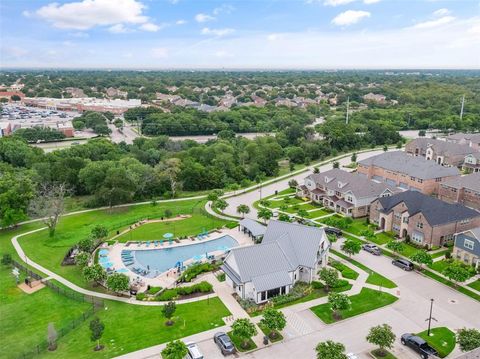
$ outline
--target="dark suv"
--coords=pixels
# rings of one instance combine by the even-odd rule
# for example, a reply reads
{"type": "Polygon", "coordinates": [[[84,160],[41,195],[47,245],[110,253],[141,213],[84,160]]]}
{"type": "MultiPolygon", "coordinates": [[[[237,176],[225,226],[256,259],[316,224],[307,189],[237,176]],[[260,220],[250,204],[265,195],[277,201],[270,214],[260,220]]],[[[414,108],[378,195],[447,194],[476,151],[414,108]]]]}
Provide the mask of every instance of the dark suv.
{"type": "Polygon", "coordinates": [[[401,339],[401,343],[409,347],[415,351],[420,354],[423,359],[427,359],[431,356],[438,356],[438,352],[434,349],[423,339],[410,333],[407,333],[402,335],[401,339]]]}
{"type": "Polygon", "coordinates": [[[375,244],[367,243],[362,246],[362,249],[374,255],[381,255],[381,249],[377,246],[375,244]]]}
{"type": "Polygon", "coordinates": [[[407,260],[403,259],[396,259],[392,261],[392,264],[406,271],[412,271],[414,268],[414,264],[411,262],[407,260]]]}
{"type": "Polygon", "coordinates": [[[219,332],[214,335],[214,341],[217,345],[221,351],[223,355],[227,355],[235,353],[235,348],[230,338],[226,333],[222,332],[219,332]]]}
{"type": "Polygon", "coordinates": [[[341,230],[333,227],[325,227],[324,230],[326,234],[330,234],[334,235],[338,237],[342,236],[342,234],[343,234],[341,230]]]}

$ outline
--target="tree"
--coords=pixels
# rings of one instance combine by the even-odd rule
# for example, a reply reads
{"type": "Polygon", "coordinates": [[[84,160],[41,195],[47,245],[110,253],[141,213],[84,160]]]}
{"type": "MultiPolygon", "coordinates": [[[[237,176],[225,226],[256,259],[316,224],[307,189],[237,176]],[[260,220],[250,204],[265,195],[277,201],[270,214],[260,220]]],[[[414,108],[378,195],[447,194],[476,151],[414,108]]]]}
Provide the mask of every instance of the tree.
{"type": "Polygon", "coordinates": [[[298,182],[294,179],[293,179],[289,181],[288,184],[289,187],[294,189],[295,188],[298,186],[298,182]]]}
{"type": "Polygon", "coordinates": [[[83,268],[83,275],[86,281],[88,282],[92,282],[96,283],[103,282],[106,278],[107,276],[105,271],[103,267],[99,264],[95,264],[92,266],[87,266],[83,268]]]}
{"type": "Polygon", "coordinates": [[[180,173],[181,169],[180,167],[181,163],[181,160],[177,158],[169,158],[171,159],[167,159],[164,163],[160,164],[160,168],[166,175],[169,180],[170,184],[170,189],[172,194],[172,198],[175,198],[177,189],[178,187],[178,177],[180,173]]]}
{"type": "Polygon", "coordinates": [[[454,281],[457,287],[459,282],[460,283],[464,282],[470,277],[470,273],[469,272],[462,264],[457,261],[454,261],[446,267],[443,271],[442,274],[444,275],[451,280],[454,281]]]}
{"type": "Polygon", "coordinates": [[[211,191],[207,196],[208,201],[214,202],[220,198],[224,193],[222,190],[214,189],[216,190],[211,191]]]}
{"type": "Polygon", "coordinates": [[[313,173],[316,174],[320,173],[320,171],[319,167],[314,167],[313,169],[313,173]]]}
{"type": "Polygon", "coordinates": [[[319,272],[319,278],[324,282],[325,286],[325,290],[328,291],[337,284],[338,280],[338,271],[332,268],[323,267],[319,272]]]}
{"type": "Polygon", "coordinates": [[[29,202],[34,196],[34,191],[33,182],[26,172],[25,174],[18,172],[1,171],[0,180],[0,227],[7,227],[14,225],[23,220],[27,219],[27,211],[29,202]]]}
{"type": "Polygon", "coordinates": [[[238,213],[242,215],[242,218],[244,218],[246,213],[247,215],[250,211],[250,207],[249,206],[244,204],[239,204],[241,205],[238,205],[236,210],[237,212],[238,213]]]}
{"type": "Polygon", "coordinates": [[[341,318],[341,313],[338,311],[345,310],[346,310],[350,308],[351,302],[347,295],[342,293],[331,292],[328,296],[328,302],[333,312],[333,316],[336,320],[341,318]]]}
{"type": "Polygon", "coordinates": [[[351,162],[356,163],[357,159],[357,154],[354,152],[351,157],[351,162]]]}
{"type": "Polygon", "coordinates": [[[334,243],[337,242],[338,239],[336,235],[332,234],[327,234],[327,237],[330,243],[334,243]]]}
{"type": "Polygon", "coordinates": [[[315,349],[317,353],[317,359],[349,359],[345,353],[345,347],[343,344],[334,342],[330,340],[319,343],[315,349]]]}
{"type": "Polygon", "coordinates": [[[409,258],[415,263],[419,264],[421,270],[423,269],[423,265],[431,265],[433,262],[432,256],[424,250],[421,250],[416,252],[409,258]]]}
{"type": "Polygon", "coordinates": [[[341,250],[347,254],[348,254],[350,258],[354,255],[359,253],[361,249],[361,242],[357,241],[358,240],[347,239],[341,246],[341,250]]]}
{"type": "Polygon", "coordinates": [[[91,256],[89,253],[85,252],[79,252],[75,257],[75,264],[79,266],[81,268],[83,268],[87,266],[90,260],[91,256]]]}
{"type": "Polygon", "coordinates": [[[187,356],[188,352],[188,349],[184,342],[180,340],[176,340],[168,343],[161,353],[163,359],[183,359],[187,356]]]}
{"type": "Polygon", "coordinates": [[[242,339],[241,348],[247,349],[249,345],[249,339],[257,334],[256,326],[247,318],[243,318],[241,319],[236,319],[232,325],[233,335],[234,335],[242,339]]]}
{"type": "Polygon", "coordinates": [[[33,217],[42,218],[43,223],[49,228],[49,236],[53,238],[60,217],[64,212],[64,200],[67,193],[66,185],[63,182],[58,184],[50,184],[52,185],[42,184],[37,196],[30,201],[30,211],[33,217]]]}
{"type": "Polygon", "coordinates": [[[168,326],[170,326],[174,323],[173,322],[171,319],[176,310],[176,303],[173,301],[169,301],[169,302],[162,306],[162,312],[163,316],[167,319],[166,325],[168,326]]]}
{"type": "Polygon", "coordinates": [[[307,210],[303,209],[299,209],[297,213],[297,215],[301,217],[303,219],[309,216],[309,212],[308,214],[307,210]]]}
{"type": "Polygon", "coordinates": [[[340,165],[338,161],[334,161],[332,166],[334,169],[338,169],[340,165]]]}
{"type": "Polygon", "coordinates": [[[95,348],[95,351],[101,350],[104,346],[100,346],[100,340],[103,334],[105,327],[103,323],[101,322],[99,318],[95,318],[91,321],[90,322],[89,327],[91,332],[91,336],[90,337],[92,341],[97,341],[97,344],[95,348]]]}
{"type": "Polygon", "coordinates": [[[418,136],[420,137],[424,137],[426,136],[426,132],[425,130],[421,130],[418,132],[418,136]]]}
{"type": "Polygon", "coordinates": [[[394,252],[397,256],[404,251],[405,247],[405,246],[402,242],[393,240],[387,243],[386,247],[394,252]]]}
{"type": "Polygon", "coordinates": [[[290,222],[290,216],[286,214],[282,213],[280,213],[278,218],[280,221],[289,222],[290,222]]]}
{"type": "Polygon", "coordinates": [[[124,274],[120,273],[116,273],[109,275],[106,282],[106,285],[108,289],[114,292],[119,292],[126,291],[129,289],[130,285],[130,280],[128,276],[124,274]]]}
{"type": "Polygon", "coordinates": [[[48,325],[47,332],[48,350],[52,351],[56,350],[57,346],[57,343],[58,335],[53,322],[50,322],[48,325]]]}
{"type": "Polygon", "coordinates": [[[463,328],[457,331],[457,343],[459,344],[460,348],[463,352],[468,352],[480,347],[480,330],[472,328],[471,329],[463,328]]]}
{"type": "Polygon", "coordinates": [[[386,152],[388,151],[388,146],[386,145],[383,146],[383,151],[386,152]]]}
{"type": "Polygon", "coordinates": [[[213,203],[213,207],[219,210],[223,213],[223,211],[227,208],[229,204],[223,199],[218,199],[213,203]]]}
{"type": "Polygon", "coordinates": [[[85,252],[92,253],[95,248],[95,242],[93,238],[91,237],[87,237],[85,238],[84,238],[78,242],[78,249],[83,252],[85,252]]]}
{"type": "Polygon", "coordinates": [[[387,324],[383,324],[370,328],[369,333],[366,338],[369,343],[379,346],[380,356],[385,356],[386,354],[385,349],[391,349],[395,341],[396,337],[392,330],[391,326],[387,324]]]}
{"type": "Polygon", "coordinates": [[[263,219],[265,223],[270,219],[273,215],[272,211],[266,208],[262,208],[257,211],[257,216],[259,219],[263,219]]]}
{"type": "Polygon", "coordinates": [[[21,97],[19,95],[15,94],[11,96],[11,100],[15,102],[16,102],[21,100],[21,97]]]}
{"type": "Polygon", "coordinates": [[[263,317],[260,323],[270,330],[269,337],[274,340],[277,336],[278,332],[284,329],[286,325],[286,321],[285,317],[283,313],[273,308],[268,308],[263,311],[263,317]]]}
{"type": "Polygon", "coordinates": [[[115,119],[114,124],[116,128],[123,129],[123,122],[120,118],[116,118],[118,119],[115,119]]]}
{"type": "Polygon", "coordinates": [[[99,225],[94,226],[94,227],[91,231],[91,236],[95,239],[102,239],[107,237],[108,235],[108,229],[106,226],[98,224],[99,225]]]}

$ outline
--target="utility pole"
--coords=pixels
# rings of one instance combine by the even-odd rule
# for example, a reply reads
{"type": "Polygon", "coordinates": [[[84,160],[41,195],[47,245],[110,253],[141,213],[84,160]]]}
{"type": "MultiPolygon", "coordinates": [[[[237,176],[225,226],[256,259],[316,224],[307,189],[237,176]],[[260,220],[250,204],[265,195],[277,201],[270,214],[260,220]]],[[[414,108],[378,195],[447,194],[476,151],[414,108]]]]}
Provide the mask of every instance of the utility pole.
{"type": "Polygon", "coordinates": [[[460,116],[460,120],[462,120],[464,111],[465,95],[463,95],[462,100],[461,107],[460,116]]]}
{"type": "Polygon", "coordinates": [[[348,126],[349,120],[349,97],[347,97],[347,102],[346,117],[346,123],[348,126]]]}
{"type": "Polygon", "coordinates": [[[431,301],[430,310],[429,318],[426,319],[427,322],[428,320],[428,327],[427,336],[430,336],[431,326],[431,321],[433,320],[437,322],[438,322],[436,318],[432,317],[433,304],[434,300],[432,297],[431,301]]]}

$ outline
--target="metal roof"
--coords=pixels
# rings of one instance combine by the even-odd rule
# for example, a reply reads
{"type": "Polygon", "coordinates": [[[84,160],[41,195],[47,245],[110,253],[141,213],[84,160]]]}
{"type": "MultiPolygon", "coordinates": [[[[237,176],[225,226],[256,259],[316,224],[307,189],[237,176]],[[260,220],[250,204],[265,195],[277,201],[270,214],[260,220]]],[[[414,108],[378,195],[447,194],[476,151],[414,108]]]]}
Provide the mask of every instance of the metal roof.
{"type": "Polygon", "coordinates": [[[266,231],[266,227],[258,222],[254,220],[247,218],[246,218],[239,221],[239,225],[240,225],[248,229],[252,235],[253,236],[255,237],[264,235],[266,231]]]}
{"type": "Polygon", "coordinates": [[[252,282],[257,292],[265,291],[274,288],[278,288],[284,286],[291,285],[293,281],[288,272],[282,271],[274,272],[252,278],[252,282]]]}
{"type": "Polygon", "coordinates": [[[422,179],[429,179],[460,175],[459,169],[452,167],[445,167],[425,158],[418,156],[413,156],[401,151],[394,151],[392,152],[387,152],[359,161],[359,164],[366,166],[373,166],[396,172],[407,174],[407,175],[422,179]]]}

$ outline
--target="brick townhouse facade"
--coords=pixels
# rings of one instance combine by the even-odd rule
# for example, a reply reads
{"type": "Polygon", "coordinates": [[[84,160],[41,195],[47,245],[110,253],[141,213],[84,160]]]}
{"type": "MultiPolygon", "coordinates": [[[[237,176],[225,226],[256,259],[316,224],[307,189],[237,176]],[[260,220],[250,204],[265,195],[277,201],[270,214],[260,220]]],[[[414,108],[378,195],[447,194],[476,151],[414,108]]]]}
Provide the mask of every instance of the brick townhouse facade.
{"type": "Polygon", "coordinates": [[[439,184],[449,178],[455,177],[460,175],[460,171],[454,167],[445,167],[422,157],[415,157],[401,151],[394,151],[392,152],[387,152],[359,161],[357,170],[359,174],[363,175],[370,179],[407,190],[418,191],[428,195],[437,193],[439,184]]]}
{"type": "Polygon", "coordinates": [[[438,192],[438,198],[450,203],[460,203],[468,207],[480,210],[480,172],[476,172],[468,175],[450,179],[440,184],[438,192]]]}
{"type": "Polygon", "coordinates": [[[459,204],[451,204],[429,196],[413,191],[407,191],[388,197],[383,197],[372,202],[370,210],[370,221],[378,226],[381,230],[388,231],[392,231],[400,238],[406,239],[408,237],[414,243],[418,245],[431,247],[434,246],[441,246],[453,240],[456,233],[480,226],[480,213],[474,210],[459,204]]]}
{"type": "Polygon", "coordinates": [[[465,156],[479,151],[466,144],[454,143],[443,140],[427,138],[418,138],[411,141],[405,146],[405,152],[414,156],[421,156],[428,160],[434,161],[438,164],[446,166],[461,167],[463,164],[465,156]]]}

